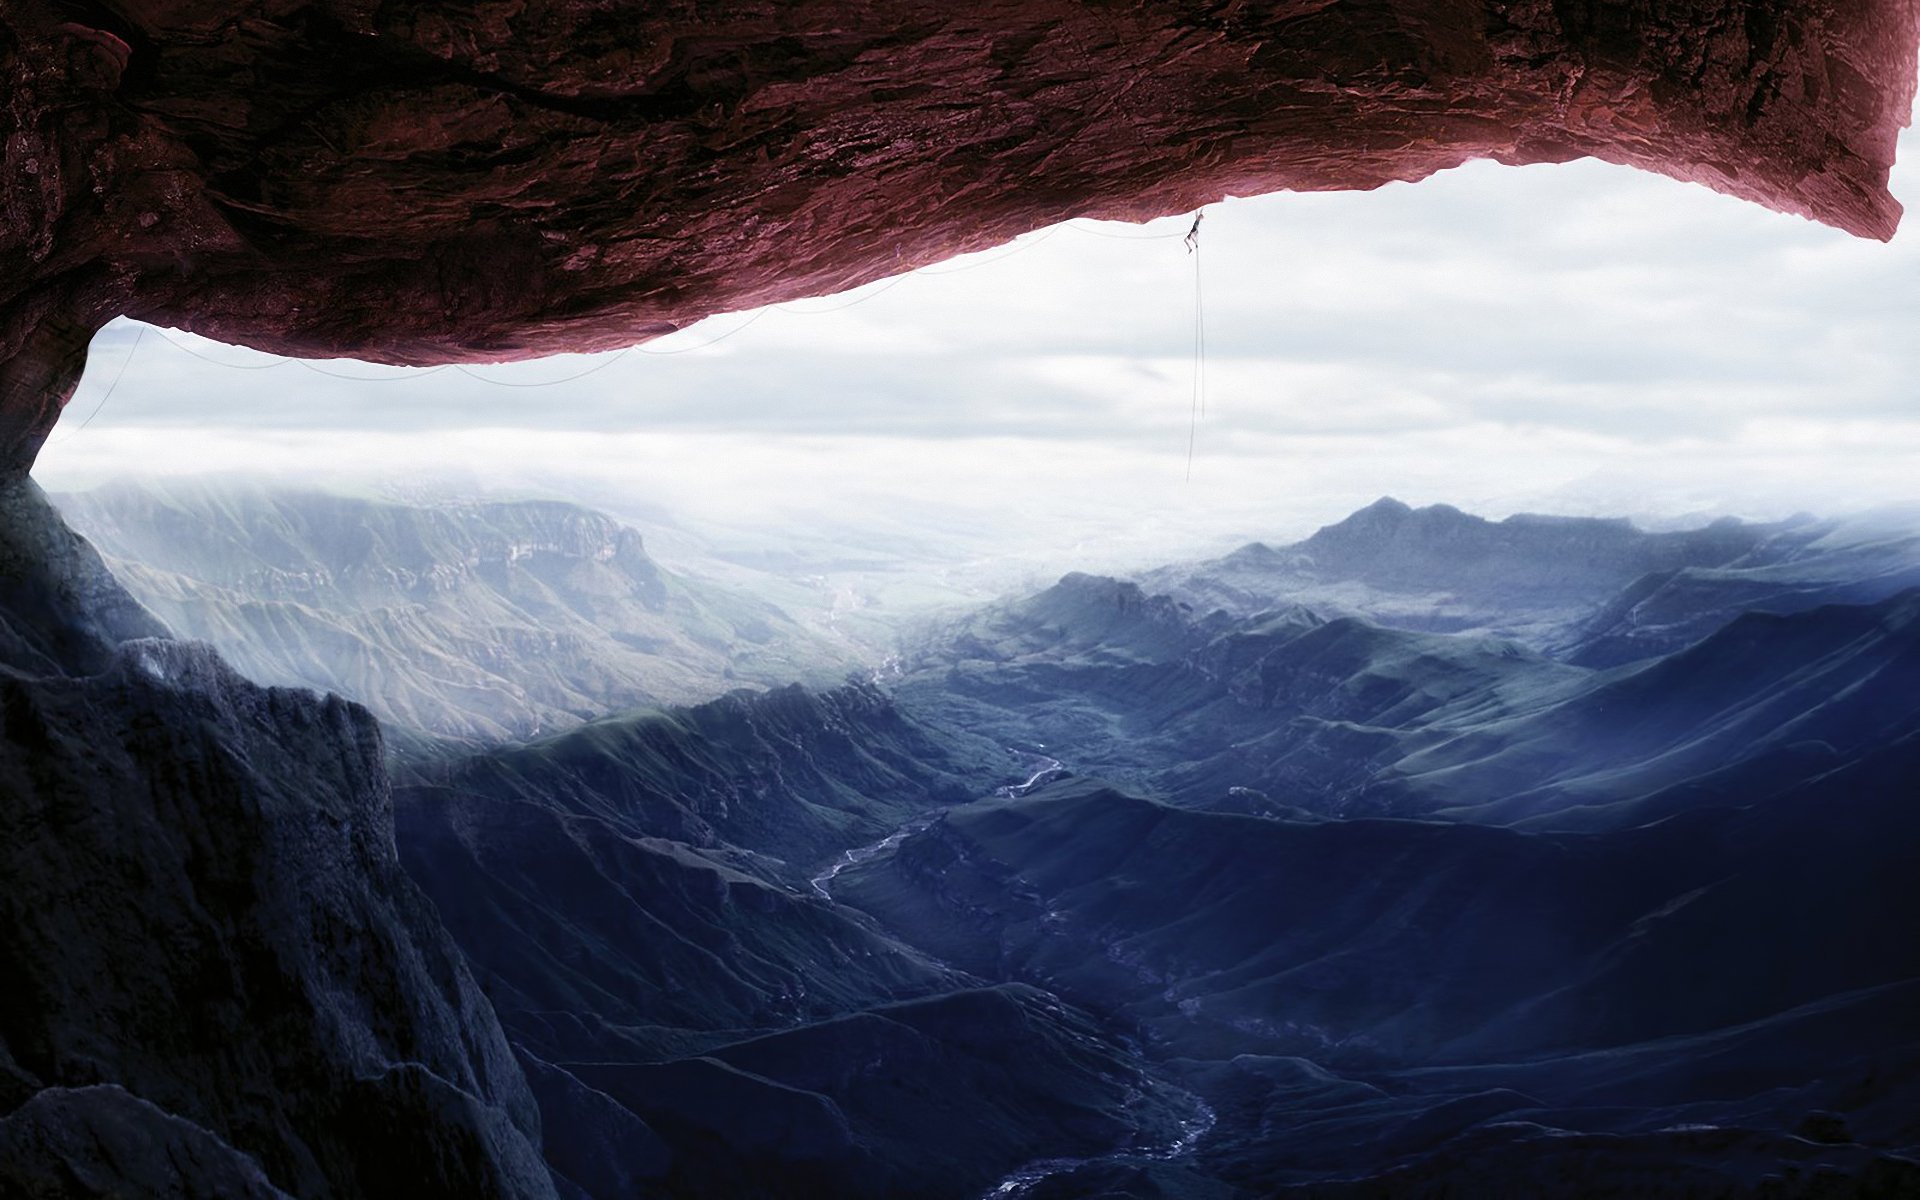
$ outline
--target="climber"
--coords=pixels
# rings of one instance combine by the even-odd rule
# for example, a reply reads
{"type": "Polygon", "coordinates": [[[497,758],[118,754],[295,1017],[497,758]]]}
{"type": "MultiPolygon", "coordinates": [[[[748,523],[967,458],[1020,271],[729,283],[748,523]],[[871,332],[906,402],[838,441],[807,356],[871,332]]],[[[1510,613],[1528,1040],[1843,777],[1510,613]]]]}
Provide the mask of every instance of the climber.
{"type": "Polygon", "coordinates": [[[1198,247],[1200,228],[1203,212],[1196,212],[1192,226],[1182,241],[1190,253],[1196,252],[1198,247]]]}

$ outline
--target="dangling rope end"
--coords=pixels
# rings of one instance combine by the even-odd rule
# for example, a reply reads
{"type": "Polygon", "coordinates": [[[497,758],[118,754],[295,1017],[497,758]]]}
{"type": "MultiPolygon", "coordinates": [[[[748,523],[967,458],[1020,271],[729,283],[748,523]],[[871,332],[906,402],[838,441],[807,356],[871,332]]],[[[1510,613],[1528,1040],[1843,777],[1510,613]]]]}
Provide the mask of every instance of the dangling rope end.
{"type": "Polygon", "coordinates": [[[1196,211],[1193,222],[1183,241],[1194,263],[1194,340],[1189,440],[1186,469],[1186,480],[1190,485],[1198,422],[1205,412],[1204,373],[1205,339],[1200,247],[1200,230],[1204,211],[1196,211]]]}

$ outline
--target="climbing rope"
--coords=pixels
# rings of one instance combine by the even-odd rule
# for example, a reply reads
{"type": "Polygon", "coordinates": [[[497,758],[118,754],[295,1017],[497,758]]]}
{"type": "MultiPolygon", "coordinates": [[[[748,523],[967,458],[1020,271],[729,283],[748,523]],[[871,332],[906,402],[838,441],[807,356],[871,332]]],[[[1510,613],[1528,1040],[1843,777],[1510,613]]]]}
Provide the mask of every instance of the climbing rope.
{"type": "Polygon", "coordinates": [[[237,370],[267,370],[277,368],[298,360],[286,358],[276,358],[269,362],[253,364],[232,363],[198,352],[189,345],[168,335],[163,331],[159,331],[161,337],[175,348],[192,357],[214,365],[237,370]]]}
{"type": "Polygon", "coordinates": [[[71,439],[84,430],[101,411],[124,377],[143,340],[147,327],[143,325],[139,328],[127,354],[107,388],[93,409],[80,425],[52,442],[57,444],[71,439]]]}
{"type": "Polygon", "coordinates": [[[763,308],[754,312],[735,327],[704,342],[689,346],[670,349],[658,349],[640,345],[628,348],[642,354],[657,356],[671,356],[708,348],[732,337],[761,320],[772,308],[763,308]]]}
{"type": "Polygon", "coordinates": [[[1194,277],[1192,384],[1190,403],[1190,422],[1185,481],[1190,484],[1199,422],[1206,412],[1205,383],[1205,329],[1200,230],[1203,213],[1196,213],[1193,224],[1184,240],[1193,263],[1194,277]]]}
{"type": "Polygon", "coordinates": [[[453,369],[458,373],[471,379],[498,387],[515,388],[538,388],[560,385],[588,377],[611,366],[625,358],[636,347],[627,347],[596,364],[573,374],[550,380],[532,381],[513,381],[494,379],[477,373],[463,365],[454,364],[453,369]]]}
{"type": "Polygon", "coordinates": [[[291,359],[295,364],[313,373],[335,379],[365,383],[404,382],[426,377],[450,369],[451,364],[443,364],[422,369],[411,370],[408,374],[369,376],[335,371],[319,367],[308,361],[299,359],[291,359]]]}
{"type": "Polygon", "coordinates": [[[1167,240],[1185,235],[1171,232],[1158,234],[1132,234],[1101,230],[1068,222],[1056,228],[1064,227],[1080,233],[1117,240],[1127,240],[1144,241],[1167,240]]]}

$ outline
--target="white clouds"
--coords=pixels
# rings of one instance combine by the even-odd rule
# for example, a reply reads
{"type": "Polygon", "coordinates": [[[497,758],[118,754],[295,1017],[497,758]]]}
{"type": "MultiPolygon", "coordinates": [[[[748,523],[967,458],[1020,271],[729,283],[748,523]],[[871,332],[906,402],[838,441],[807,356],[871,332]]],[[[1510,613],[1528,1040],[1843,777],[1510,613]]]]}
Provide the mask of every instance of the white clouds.
{"type": "MultiPolygon", "coordinates": [[[[353,383],[288,365],[250,372],[210,366],[175,347],[249,367],[271,361],[236,348],[150,335],[109,406],[77,433],[133,335],[125,324],[103,332],[89,378],[38,471],[54,487],[124,471],[234,465],[288,473],[353,462],[391,470],[464,469],[492,479],[574,471],[690,509],[778,519],[794,502],[898,506],[937,498],[975,509],[1004,528],[1155,530],[1155,536],[1286,532],[1386,492],[1501,511],[1523,506],[1765,512],[1920,499],[1920,227],[1883,246],[1663,179],[1585,162],[1515,170],[1482,163],[1368,194],[1280,195],[1210,208],[1204,240],[1209,402],[1192,483],[1185,483],[1194,276],[1177,217],[1143,228],[1070,226],[846,296],[715,319],[560,387],[495,388],[450,370],[401,382],[353,383]]],[[[480,371],[506,383],[563,379],[607,360],[572,357],[480,371]]],[[[385,378],[408,374],[341,362],[326,369],[385,378]]],[[[1920,193],[1920,172],[1896,171],[1896,193],[1920,193]]]]}

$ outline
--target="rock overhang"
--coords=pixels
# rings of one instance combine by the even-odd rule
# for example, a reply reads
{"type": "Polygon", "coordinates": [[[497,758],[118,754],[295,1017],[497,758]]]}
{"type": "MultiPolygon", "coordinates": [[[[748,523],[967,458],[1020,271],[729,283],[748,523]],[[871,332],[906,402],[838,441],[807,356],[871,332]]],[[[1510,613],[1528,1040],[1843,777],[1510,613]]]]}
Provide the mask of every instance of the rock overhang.
{"type": "Polygon", "coordinates": [[[1376,187],[1486,157],[1514,165],[1590,156],[1671,175],[1869,237],[1891,237],[1901,211],[1885,185],[1914,96],[1918,0],[1300,0],[1247,3],[963,0],[937,7],[902,0],[641,4],[610,0],[0,0],[0,61],[14,85],[0,118],[0,460],[23,470],[79,377],[92,331],[122,313],[281,353],[402,363],[495,361],[632,344],[719,312],[844,289],[1076,216],[1145,220],[1236,194],[1376,187]]]}

